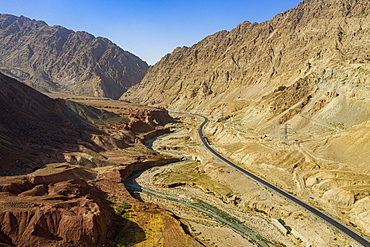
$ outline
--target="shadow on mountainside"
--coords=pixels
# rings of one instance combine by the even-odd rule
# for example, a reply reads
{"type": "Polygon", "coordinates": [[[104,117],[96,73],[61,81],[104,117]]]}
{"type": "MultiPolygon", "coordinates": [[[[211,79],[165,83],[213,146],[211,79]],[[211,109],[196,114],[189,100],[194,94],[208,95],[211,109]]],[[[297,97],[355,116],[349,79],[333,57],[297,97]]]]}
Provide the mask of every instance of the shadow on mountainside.
{"type": "Polygon", "coordinates": [[[59,99],[52,99],[25,85],[0,73],[0,169],[0,175],[15,175],[26,174],[35,170],[48,163],[59,162],[65,161],[63,153],[68,151],[73,152],[86,148],[96,152],[104,150],[91,140],[91,134],[106,135],[105,133],[99,130],[96,126],[104,123],[119,123],[127,120],[115,114],[76,103],[59,99]]]}

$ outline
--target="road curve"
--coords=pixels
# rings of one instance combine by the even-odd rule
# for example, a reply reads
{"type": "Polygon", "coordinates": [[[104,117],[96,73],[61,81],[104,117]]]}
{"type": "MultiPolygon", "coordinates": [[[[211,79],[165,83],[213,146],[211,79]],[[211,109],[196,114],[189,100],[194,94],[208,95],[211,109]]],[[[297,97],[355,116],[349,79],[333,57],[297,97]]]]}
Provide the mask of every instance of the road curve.
{"type": "Polygon", "coordinates": [[[197,114],[190,114],[204,118],[204,122],[200,126],[198,129],[198,133],[205,147],[215,156],[224,162],[250,177],[258,182],[263,185],[269,188],[278,193],[284,197],[294,202],[327,222],[363,246],[370,247],[370,241],[366,237],[362,236],[357,232],[344,225],[344,224],[329,216],[310,205],[302,201],[295,197],[272,184],[265,180],[246,170],[230,161],[214,150],[209,144],[203,133],[203,129],[207,122],[208,122],[208,118],[204,116],[197,114]]]}

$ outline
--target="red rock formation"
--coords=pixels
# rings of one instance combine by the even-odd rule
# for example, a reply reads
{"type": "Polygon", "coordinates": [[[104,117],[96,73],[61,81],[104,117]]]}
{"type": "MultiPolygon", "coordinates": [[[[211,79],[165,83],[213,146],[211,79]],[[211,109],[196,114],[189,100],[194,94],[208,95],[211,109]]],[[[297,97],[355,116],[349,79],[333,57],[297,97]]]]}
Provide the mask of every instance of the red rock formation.
{"type": "Polygon", "coordinates": [[[118,114],[127,118],[131,120],[130,121],[127,128],[137,133],[147,132],[155,129],[156,126],[167,124],[165,123],[173,122],[173,118],[169,115],[167,110],[163,108],[124,108],[117,111],[118,114]]]}
{"type": "Polygon", "coordinates": [[[118,224],[118,219],[114,212],[107,203],[105,193],[95,187],[88,184],[85,180],[78,178],[67,180],[66,179],[75,177],[66,167],[67,174],[63,172],[42,178],[42,176],[34,177],[30,179],[25,178],[13,178],[13,181],[3,178],[1,182],[0,217],[0,242],[10,245],[27,246],[99,246],[114,245],[113,237],[118,224]]]}

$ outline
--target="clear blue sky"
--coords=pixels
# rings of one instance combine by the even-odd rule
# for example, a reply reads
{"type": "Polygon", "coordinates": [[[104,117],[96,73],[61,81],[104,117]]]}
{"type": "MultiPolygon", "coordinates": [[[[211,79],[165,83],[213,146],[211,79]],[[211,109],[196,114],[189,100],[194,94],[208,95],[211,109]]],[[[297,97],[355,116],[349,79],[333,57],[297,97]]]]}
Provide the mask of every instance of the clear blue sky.
{"type": "Polygon", "coordinates": [[[75,31],[86,31],[96,36],[106,37],[124,49],[135,54],[150,64],[154,64],[163,56],[179,46],[191,46],[207,36],[221,30],[231,30],[243,21],[262,22],[270,19],[277,14],[296,6],[301,0],[188,0],[0,0],[0,13],[18,15],[23,15],[32,19],[42,20],[51,25],[60,25],[75,31]]]}

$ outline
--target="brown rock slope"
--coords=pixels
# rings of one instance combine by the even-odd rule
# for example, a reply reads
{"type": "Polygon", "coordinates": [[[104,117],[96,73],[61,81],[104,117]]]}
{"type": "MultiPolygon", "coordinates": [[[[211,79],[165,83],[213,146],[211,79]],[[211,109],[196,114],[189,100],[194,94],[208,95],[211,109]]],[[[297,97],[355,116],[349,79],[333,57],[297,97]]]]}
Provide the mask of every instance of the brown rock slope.
{"type": "Polygon", "coordinates": [[[38,168],[47,163],[60,161],[64,161],[63,152],[72,151],[77,151],[83,149],[88,149],[94,152],[102,151],[105,147],[97,145],[93,140],[92,135],[107,136],[104,132],[100,131],[93,124],[99,123],[100,119],[109,119],[106,123],[122,123],[128,121],[115,114],[80,105],[69,101],[59,100],[54,100],[19,82],[4,75],[0,74],[0,88],[1,86],[0,98],[0,163],[2,175],[23,174],[38,168]]]}
{"type": "Polygon", "coordinates": [[[75,164],[82,164],[89,167],[104,166],[107,159],[100,155],[99,152],[124,148],[134,143],[137,138],[135,135],[146,131],[154,131],[155,127],[173,120],[164,109],[152,109],[154,115],[149,118],[151,114],[149,108],[142,113],[138,113],[137,117],[131,116],[123,117],[114,113],[69,101],[60,99],[52,99],[21,83],[4,75],[0,74],[0,157],[1,175],[25,174],[39,168],[48,163],[69,161],[75,164]],[[145,122],[146,119],[138,116],[141,114],[148,117],[151,122],[145,122]]]}
{"type": "Polygon", "coordinates": [[[138,57],[122,49],[107,39],[100,37],[96,37],[86,32],[75,32],[60,26],[48,26],[45,22],[32,20],[23,16],[19,17],[3,14],[0,17],[0,71],[21,81],[41,91],[67,91],[79,94],[117,98],[131,86],[139,82],[146,72],[148,65],[138,57]]]}
{"type": "Polygon", "coordinates": [[[5,246],[74,246],[78,247],[99,246],[115,246],[119,244],[130,246],[151,245],[158,242],[165,246],[200,246],[191,236],[185,233],[179,222],[172,214],[152,203],[145,203],[132,198],[122,182],[126,178],[134,173],[155,165],[178,161],[180,158],[168,157],[159,157],[154,154],[144,156],[151,161],[133,163],[126,166],[120,165],[106,167],[98,171],[65,163],[49,164],[44,168],[25,176],[7,177],[0,178],[0,245],[5,246]]]}

